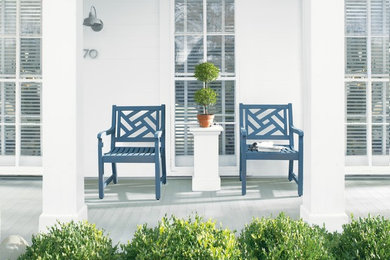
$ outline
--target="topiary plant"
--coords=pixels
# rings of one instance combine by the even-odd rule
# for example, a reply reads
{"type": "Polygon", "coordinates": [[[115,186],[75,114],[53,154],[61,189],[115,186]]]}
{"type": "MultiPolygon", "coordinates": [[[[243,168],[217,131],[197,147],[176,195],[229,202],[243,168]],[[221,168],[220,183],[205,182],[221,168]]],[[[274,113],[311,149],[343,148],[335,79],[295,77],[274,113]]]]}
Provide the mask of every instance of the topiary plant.
{"type": "Polygon", "coordinates": [[[209,62],[203,62],[205,63],[201,63],[195,66],[195,71],[194,75],[196,79],[203,82],[203,87],[207,87],[207,84],[217,79],[220,71],[218,67],[216,67],[213,63],[209,62]]]}
{"type": "Polygon", "coordinates": [[[208,109],[210,105],[214,105],[216,103],[217,99],[217,93],[213,90],[212,89],[207,87],[208,88],[203,88],[195,92],[194,99],[196,103],[202,106],[203,110],[203,114],[207,114],[209,113],[209,109],[208,109]]]}
{"type": "Polygon", "coordinates": [[[47,234],[41,233],[32,237],[32,245],[27,248],[25,253],[17,259],[20,260],[29,260],[33,259],[48,260],[54,259],[59,260],[105,260],[118,259],[117,246],[112,247],[112,240],[104,234],[103,230],[97,229],[94,225],[87,222],[76,222],[72,221],[68,223],[58,223],[50,228],[47,234]]]}
{"type": "Polygon", "coordinates": [[[194,218],[180,219],[173,216],[169,218],[164,217],[155,228],[149,228],[146,224],[139,226],[133,237],[132,241],[127,244],[122,246],[122,251],[121,255],[122,259],[215,259],[240,259],[240,252],[238,247],[238,243],[233,232],[227,229],[223,229],[217,228],[215,223],[210,220],[204,221],[199,215],[194,218]]]}
{"type": "Polygon", "coordinates": [[[374,217],[368,216],[368,218],[361,218],[355,219],[352,217],[351,223],[343,225],[344,232],[338,236],[338,240],[334,252],[336,259],[390,259],[390,220],[380,216],[374,217]]]}
{"type": "Polygon", "coordinates": [[[316,226],[311,227],[301,220],[295,221],[281,213],[277,218],[273,219],[269,218],[255,219],[248,225],[247,224],[239,236],[239,241],[243,259],[279,259],[283,260],[292,259],[333,259],[331,251],[328,247],[329,243],[329,233],[323,228],[316,226]]]}

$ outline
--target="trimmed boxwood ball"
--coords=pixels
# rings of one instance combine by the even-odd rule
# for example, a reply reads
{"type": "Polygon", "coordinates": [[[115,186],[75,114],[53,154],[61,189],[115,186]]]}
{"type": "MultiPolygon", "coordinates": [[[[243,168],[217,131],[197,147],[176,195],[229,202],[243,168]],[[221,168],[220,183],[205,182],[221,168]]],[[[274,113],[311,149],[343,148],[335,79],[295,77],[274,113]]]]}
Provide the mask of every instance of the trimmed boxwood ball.
{"type": "Polygon", "coordinates": [[[351,223],[343,225],[344,232],[338,236],[338,240],[336,244],[335,253],[336,259],[390,259],[390,220],[380,216],[374,217],[370,216],[367,218],[361,218],[355,219],[352,217],[351,223]]]}
{"type": "Polygon", "coordinates": [[[208,88],[203,88],[196,91],[194,97],[195,102],[200,105],[204,108],[204,114],[208,114],[209,112],[208,108],[209,108],[210,105],[214,105],[216,103],[217,99],[217,94],[213,89],[206,87],[208,88]]]}
{"type": "Polygon", "coordinates": [[[34,259],[45,260],[49,260],[53,259],[60,260],[105,260],[118,259],[117,250],[117,246],[112,247],[112,240],[104,234],[103,230],[97,229],[94,224],[91,224],[87,222],[75,222],[74,221],[67,223],[58,223],[49,229],[48,233],[40,233],[32,236],[32,245],[26,248],[26,253],[18,258],[20,260],[30,260],[34,259]]]}
{"type": "Polygon", "coordinates": [[[316,226],[311,227],[301,220],[293,220],[281,213],[276,219],[268,218],[254,219],[251,223],[245,226],[239,237],[239,241],[243,259],[301,259],[333,259],[330,248],[328,246],[331,235],[323,228],[316,226]]]}
{"type": "Polygon", "coordinates": [[[211,82],[217,79],[220,71],[218,67],[216,67],[213,63],[209,62],[203,62],[205,63],[201,63],[195,66],[195,70],[194,77],[198,80],[204,82],[206,85],[207,87],[207,83],[211,82]]]}
{"type": "Polygon", "coordinates": [[[194,218],[180,219],[173,216],[169,218],[165,217],[160,221],[156,227],[150,229],[146,224],[138,227],[131,242],[122,246],[122,259],[200,259],[204,260],[211,259],[240,259],[240,253],[235,235],[230,230],[226,229],[217,228],[216,223],[210,220],[204,221],[202,217],[196,216],[194,218]]]}

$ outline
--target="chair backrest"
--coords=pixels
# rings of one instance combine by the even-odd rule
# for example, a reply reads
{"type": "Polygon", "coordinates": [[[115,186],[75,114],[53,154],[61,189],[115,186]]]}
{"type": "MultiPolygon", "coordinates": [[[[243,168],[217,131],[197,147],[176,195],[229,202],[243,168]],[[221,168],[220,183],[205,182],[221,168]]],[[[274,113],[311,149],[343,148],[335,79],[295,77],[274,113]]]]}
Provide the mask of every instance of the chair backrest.
{"type": "Polygon", "coordinates": [[[252,105],[240,103],[240,128],[245,128],[247,132],[247,139],[272,140],[289,140],[292,145],[293,141],[293,136],[290,132],[290,125],[293,125],[292,110],[292,104],[278,105],[270,105],[266,104],[252,105]]]}
{"type": "Polygon", "coordinates": [[[165,136],[165,105],[157,106],[118,106],[114,105],[112,112],[112,126],[115,127],[115,135],[112,136],[112,142],[113,146],[117,142],[150,142],[154,141],[154,133],[160,129],[163,133],[163,141],[165,136]]]}

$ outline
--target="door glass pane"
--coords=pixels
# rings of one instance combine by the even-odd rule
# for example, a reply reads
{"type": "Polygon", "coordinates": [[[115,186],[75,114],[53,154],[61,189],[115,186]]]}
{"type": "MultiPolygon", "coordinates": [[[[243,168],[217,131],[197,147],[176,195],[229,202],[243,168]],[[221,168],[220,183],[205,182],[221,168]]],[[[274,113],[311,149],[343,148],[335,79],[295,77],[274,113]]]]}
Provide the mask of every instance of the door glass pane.
{"type": "Polygon", "coordinates": [[[208,32],[222,32],[222,4],[223,0],[208,0],[207,3],[207,28],[208,32]]]}
{"type": "Polygon", "coordinates": [[[366,75],[367,73],[367,39],[365,38],[346,38],[346,43],[347,47],[346,54],[346,74],[362,74],[366,75]]]}
{"type": "Polygon", "coordinates": [[[20,5],[20,26],[21,26],[20,30],[22,35],[40,35],[41,31],[41,1],[43,0],[21,0],[20,5]]]}
{"type": "Polygon", "coordinates": [[[221,71],[222,73],[222,37],[224,36],[208,36],[207,39],[207,60],[210,62],[214,63],[221,71]]]}
{"type": "Polygon", "coordinates": [[[387,37],[373,37],[371,41],[371,54],[372,58],[371,60],[372,74],[382,74],[384,76],[388,76],[389,72],[389,38],[387,37]]]}
{"type": "Polygon", "coordinates": [[[41,83],[22,83],[21,86],[21,123],[40,123],[41,117],[41,83]]]}
{"type": "Polygon", "coordinates": [[[22,125],[21,128],[21,155],[24,156],[40,156],[41,154],[41,130],[39,125],[22,125]]]}
{"type": "Polygon", "coordinates": [[[346,30],[345,30],[347,35],[362,35],[366,34],[367,20],[367,0],[345,0],[345,24],[346,30]]]}
{"type": "Polygon", "coordinates": [[[21,43],[20,56],[20,71],[21,75],[28,76],[30,75],[37,76],[41,75],[41,39],[37,38],[24,38],[20,39],[21,43]]]}
{"type": "Polygon", "coordinates": [[[203,0],[187,0],[187,9],[186,7],[187,15],[187,32],[199,32],[199,33],[203,32],[203,0]]]}
{"type": "Polygon", "coordinates": [[[365,82],[347,82],[346,85],[346,106],[347,118],[346,118],[348,123],[362,123],[366,122],[366,114],[367,110],[366,105],[366,93],[367,91],[365,82]]]}
{"type": "Polygon", "coordinates": [[[5,78],[13,78],[15,77],[16,69],[16,42],[14,38],[0,38],[0,77],[5,78]]]}
{"type": "Polygon", "coordinates": [[[14,0],[3,0],[1,1],[0,2],[0,34],[3,35],[10,35],[15,36],[16,32],[16,1],[14,0]]]}

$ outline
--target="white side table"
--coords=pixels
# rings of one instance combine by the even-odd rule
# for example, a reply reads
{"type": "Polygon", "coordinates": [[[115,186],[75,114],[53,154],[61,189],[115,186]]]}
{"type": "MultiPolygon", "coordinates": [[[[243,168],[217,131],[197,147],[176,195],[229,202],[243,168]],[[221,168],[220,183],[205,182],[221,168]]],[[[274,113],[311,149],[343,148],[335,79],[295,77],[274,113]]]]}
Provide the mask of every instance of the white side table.
{"type": "Polygon", "coordinates": [[[208,128],[194,127],[190,128],[190,133],[194,134],[194,172],[192,180],[192,191],[216,191],[221,189],[221,180],[219,174],[219,141],[218,137],[223,130],[222,126],[216,125],[208,128]]]}

